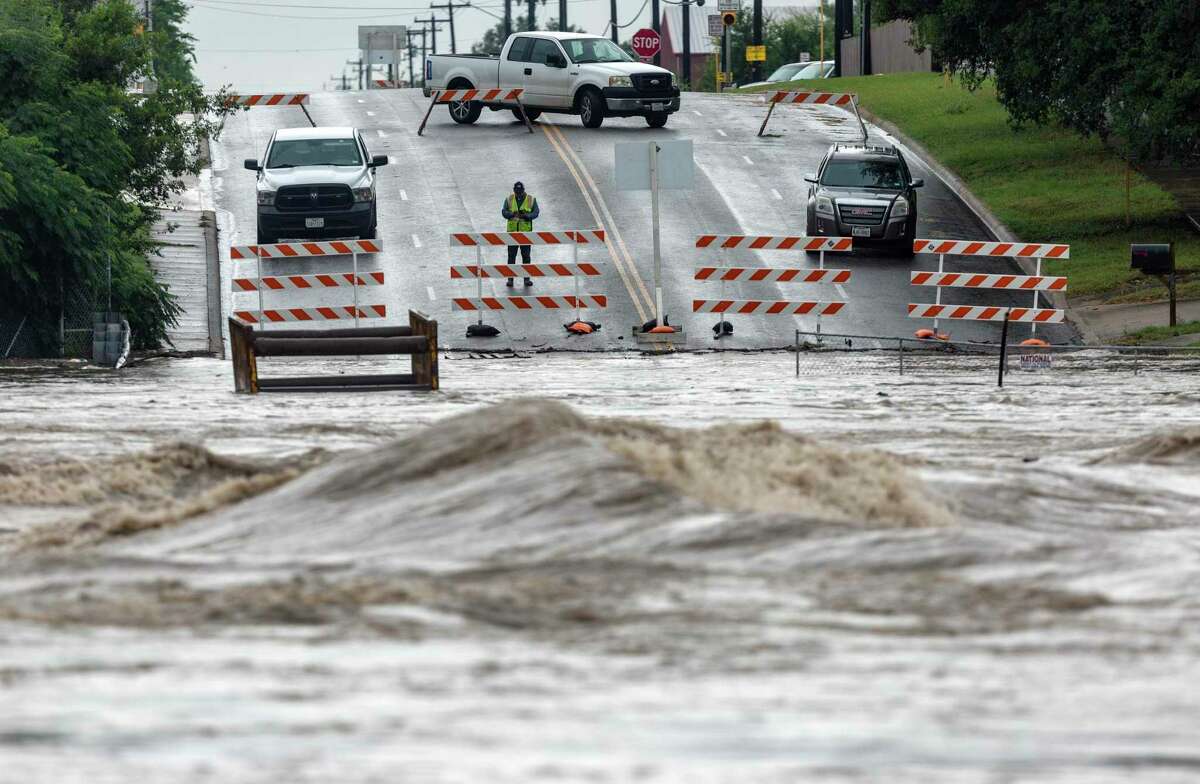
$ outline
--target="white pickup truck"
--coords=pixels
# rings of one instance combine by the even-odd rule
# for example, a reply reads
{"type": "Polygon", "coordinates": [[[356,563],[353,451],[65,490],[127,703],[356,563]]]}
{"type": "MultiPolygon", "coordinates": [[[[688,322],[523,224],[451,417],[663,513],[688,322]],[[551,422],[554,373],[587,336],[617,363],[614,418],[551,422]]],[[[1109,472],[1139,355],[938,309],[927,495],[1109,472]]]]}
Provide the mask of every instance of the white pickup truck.
{"type": "MultiPolygon", "coordinates": [[[[425,62],[425,96],[445,89],[524,89],[521,100],[531,121],[543,112],[579,114],[585,127],[598,128],[606,117],[643,116],[650,127],[664,127],[670,114],[680,109],[680,92],[668,70],[637,61],[608,39],[585,34],[558,32],[527,32],[510,35],[498,57],[489,55],[427,55],[425,62]]],[[[485,104],[475,100],[448,103],[451,118],[462,125],[476,122],[485,104]]],[[[486,104],[492,110],[511,109],[520,119],[520,107],[514,102],[486,104]]]]}

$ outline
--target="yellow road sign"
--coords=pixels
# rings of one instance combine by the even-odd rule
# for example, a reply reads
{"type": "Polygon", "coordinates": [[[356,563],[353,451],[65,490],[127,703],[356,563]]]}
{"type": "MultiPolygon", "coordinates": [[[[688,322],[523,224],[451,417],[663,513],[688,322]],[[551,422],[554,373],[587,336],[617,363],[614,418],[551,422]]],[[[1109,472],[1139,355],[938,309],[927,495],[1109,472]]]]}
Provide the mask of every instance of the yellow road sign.
{"type": "Polygon", "coordinates": [[[765,45],[759,45],[757,46],[747,46],[745,58],[747,62],[765,62],[767,58],[765,45]]]}

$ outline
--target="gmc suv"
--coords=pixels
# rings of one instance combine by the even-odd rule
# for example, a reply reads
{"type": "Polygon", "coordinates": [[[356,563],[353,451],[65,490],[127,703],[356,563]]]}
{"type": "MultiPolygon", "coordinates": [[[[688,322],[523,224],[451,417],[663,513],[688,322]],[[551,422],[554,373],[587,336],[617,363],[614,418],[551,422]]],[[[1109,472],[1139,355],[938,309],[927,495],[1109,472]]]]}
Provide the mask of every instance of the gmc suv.
{"type": "Polygon", "coordinates": [[[357,128],[317,128],[278,129],[272,136],[262,163],[254,159],[244,160],[245,168],[257,172],[257,244],[271,244],[283,239],[350,238],[375,239],[377,230],[376,187],[376,169],[389,163],[386,155],[370,156],[357,128]]]}
{"type": "Polygon", "coordinates": [[[812,236],[851,236],[857,246],[860,242],[885,244],[906,255],[911,255],[917,220],[917,204],[916,189],[924,185],[923,179],[912,179],[901,152],[893,146],[871,146],[860,144],[834,144],[824,157],[815,175],[804,178],[810,183],[807,211],[807,235],[812,236]]]}

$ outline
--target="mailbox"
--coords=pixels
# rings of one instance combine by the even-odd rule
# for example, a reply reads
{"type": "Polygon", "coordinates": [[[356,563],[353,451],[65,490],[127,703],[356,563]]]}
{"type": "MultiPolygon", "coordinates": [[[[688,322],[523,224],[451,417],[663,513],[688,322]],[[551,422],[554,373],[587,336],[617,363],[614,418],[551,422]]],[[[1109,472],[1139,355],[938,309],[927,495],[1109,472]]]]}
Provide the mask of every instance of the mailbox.
{"type": "Polygon", "coordinates": [[[1147,275],[1169,275],[1175,272],[1175,265],[1174,248],[1172,243],[1164,244],[1131,244],[1131,268],[1138,270],[1147,275]]]}

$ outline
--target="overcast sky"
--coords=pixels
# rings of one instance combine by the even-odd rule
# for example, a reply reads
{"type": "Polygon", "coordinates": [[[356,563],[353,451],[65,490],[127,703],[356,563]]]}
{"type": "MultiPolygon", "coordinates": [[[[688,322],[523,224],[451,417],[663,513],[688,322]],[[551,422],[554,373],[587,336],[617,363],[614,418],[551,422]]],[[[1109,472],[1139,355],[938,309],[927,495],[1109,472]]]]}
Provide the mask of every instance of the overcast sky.
{"type": "MultiPolygon", "coordinates": [[[[444,5],[448,0],[371,0],[190,0],[189,31],[196,37],[197,73],[210,90],[228,84],[240,92],[313,91],[332,87],[333,79],[351,71],[345,61],[358,58],[357,29],[359,25],[411,25],[415,17],[428,18],[428,2],[444,5]]],[[[454,11],[458,52],[466,52],[497,19],[484,12],[503,15],[503,0],[473,0],[478,7],[454,11]]],[[[598,35],[605,32],[610,6],[608,0],[568,0],[568,22],[598,35]]],[[[618,0],[619,23],[633,23],[620,33],[623,41],[640,27],[649,25],[649,0],[618,0]]],[[[558,0],[537,5],[538,24],[558,15],[558,0]]],[[[815,0],[765,0],[765,6],[815,5],[815,0]]],[[[449,29],[445,24],[438,36],[438,52],[449,52],[449,29]]],[[[527,4],[520,3],[521,14],[526,12],[527,4]]],[[[826,0],[827,12],[832,8],[832,0],[826,0]]]]}

